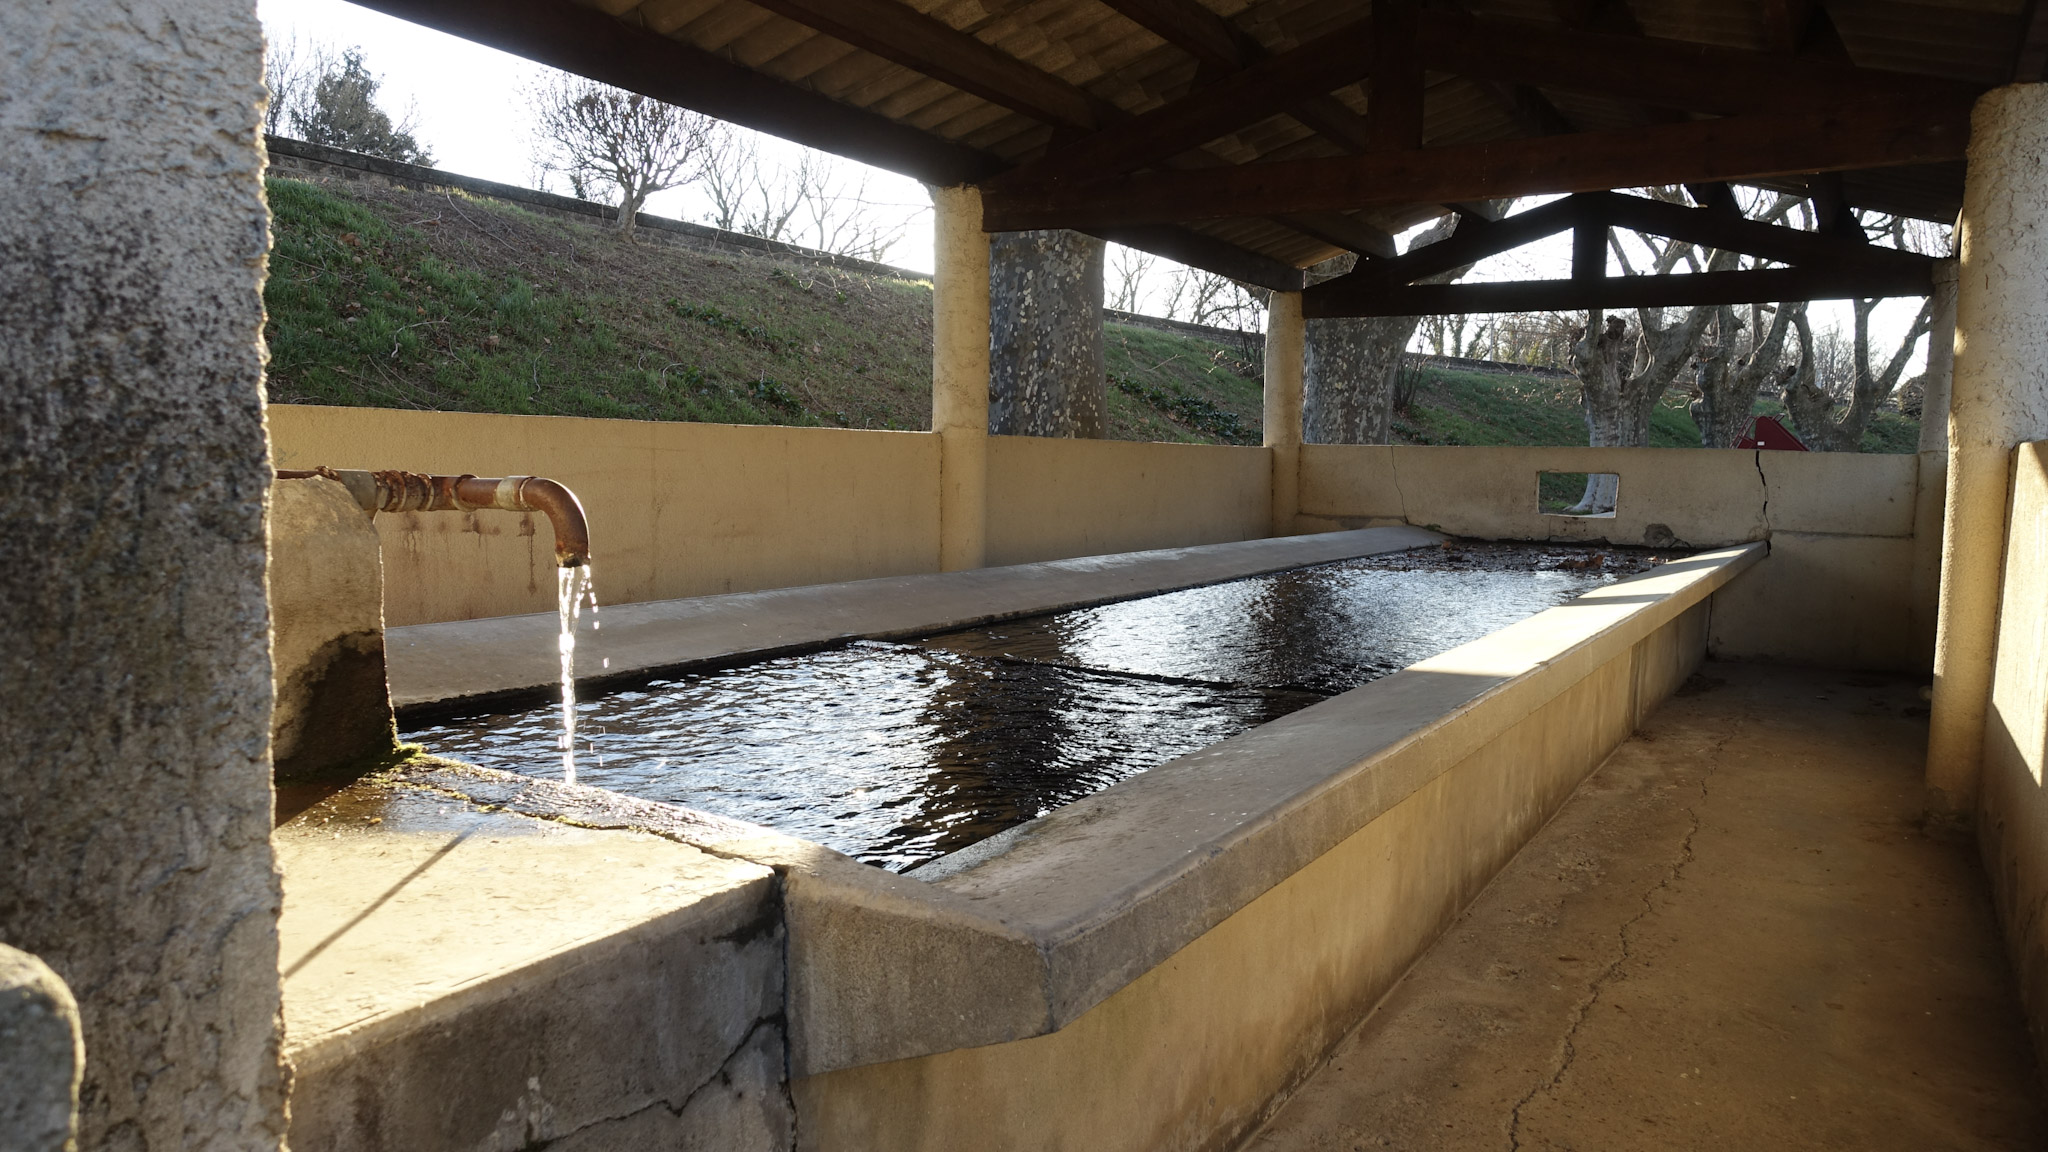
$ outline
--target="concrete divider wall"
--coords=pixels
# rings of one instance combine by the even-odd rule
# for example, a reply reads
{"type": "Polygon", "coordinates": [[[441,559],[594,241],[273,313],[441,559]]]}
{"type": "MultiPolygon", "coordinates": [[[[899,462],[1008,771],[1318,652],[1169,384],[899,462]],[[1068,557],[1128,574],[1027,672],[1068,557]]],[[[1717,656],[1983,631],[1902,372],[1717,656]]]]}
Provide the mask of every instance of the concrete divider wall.
{"type": "MultiPolygon", "coordinates": [[[[1403,522],[1481,538],[1569,540],[1707,547],[1769,538],[1774,554],[1720,599],[1710,643],[1716,655],[1921,673],[1931,665],[1944,456],[1649,449],[1309,446],[1302,453],[1300,533],[1403,522]],[[1535,503],[1539,471],[1613,471],[1623,476],[1616,515],[1587,519],[1540,514],[1535,503]]],[[[397,467],[415,471],[550,475],[577,490],[591,518],[601,602],[630,603],[936,571],[938,564],[938,448],[928,433],[523,417],[281,405],[269,409],[274,450],[281,467],[397,467]]],[[[1271,454],[1263,448],[992,436],[988,454],[988,563],[1000,565],[1257,538],[1267,535],[1271,454]]],[[[555,594],[547,528],[534,518],[487,512],[379,515],[392,626],[551,611],[555,594]]]]}
{"type": "Polygon", "coordinates": [[[1991,703],[1987,719],[1977,821],[1980,851],[1990,880],[2037,1051],[2048,1051],[2048,794],[2048,667],[2041,655],[2048,647],[2048,443],[2028,443],[2016,450],[1991,703]]]}
{"type": "MultiPolygon", "coordinates": [[[[398,468],[417,472],[546,475],[576,490],[590,519],[601,603],[630,603],[936,571],[938,566],[938,447],[929,433],[418,412],[276,404],[269,409],[273,448],[280,468],[398,468]]],[[[1270,474],[1263,448],[997,437],[990,440],[990,563],[1007,564],[1264,537],[1270,474]]],[[[543,518],[488,512],[378,515],[386,569],[386,617],[391,626],[550,611],[556,602],[549,533],[543,518]]]]}
{"type": "Polygon", "coordinates": [[[1707,644],[1707,597],[1759,556],[1742,550],[1554,610],[1402,673],[1054,812],[959,871],[937,870],[935,887],[1002,925],[989,942],[1037,940],[1045,965],[1029,998],[1002,964],[982,962],[961,973],[927,942],[893,945],[900,931],[863,935],[844,924],[817,923],[800,882],[790,888],[794,1092],[803,1147],[828,1151],[977,1149],[1206,1150],[1232,1147],[1357,1020],[1610,751],[1698,665],[1707,644]],[[872,989],[838,1001],[821,982],[883,977],[895,947],[921,952],[918,1009],[893,1004],[874,1058],[861,1060],[859,1030],[828,1018],[837,1006],[885,1003],[872,989]],[[961,1021],[1013,1030],[1039,996],[1048,999],[1029,1038],[962,1045],[961,1021]],[[907,1032],[922,1011],[952,1048],[905,1059],[907,1032]],[[1231,831],[1211,839],[1202,814],[1230,807],[1231,831]],[[1136,876],[1157,853],[1175,856],[1171,875],[1136,876]],[[954,986],[989,999],[980,1014],[961,1011],[954,986]]]}
{"type": "Polygon", "coordinates": [[[1772,556],[1717,599],[1710,646],[1717,658],[1760,659],[1918,673],[1931,667],[1945,454],[1904,455],[1606,448],[1528,448],[1310,445],[1303,448],[1299,531],[1403,521],[1480,538],[1595,541],[1646,546],[1714,546],[1769,539],[1772,556]],[[1537,508],[1537,475],[1543,472],[1617,472],[1621,478],[1616,513],[1602,518],[1546,515],[1537,508]]]}
{"type": "MultiPolygon", "coordinates": [[[[937,568],[937,446],[931,435],[919,433],[417,412],[276,404],[268,412],[278,467],[398,468],[417,472],[548,475],[576,490],[589,518],[600,602],[625,603],[922,572],[937,568]]],[[[554,610],[556,595],[549,529],[544,518],[489,512],[377,515],[385,558],[386,620],[391,626],[554,610]]]]}
{"type": "Polygon", "coordinates": [[[1003,565],[1130,551],[1256,539],[1270,534],[1271,457],[1265,448],[1002,436],[989,440],[988,564],[1003,565]]]}

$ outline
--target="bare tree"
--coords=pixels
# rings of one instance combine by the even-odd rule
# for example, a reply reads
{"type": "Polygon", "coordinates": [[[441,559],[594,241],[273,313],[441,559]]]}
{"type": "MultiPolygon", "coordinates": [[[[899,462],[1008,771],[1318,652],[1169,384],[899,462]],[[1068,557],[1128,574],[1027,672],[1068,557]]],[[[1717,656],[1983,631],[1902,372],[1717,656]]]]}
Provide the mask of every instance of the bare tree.
{"type": "MultiPolygon", "coordinates": [[[[1642,446],[1648,443],[1651,418],[1656,406],[1694,356],[1721,310],[1703,305],[1688,309],[1637,308],[1637,328],[1632,334],[1626,318],[1591,309],[1571,348],[1570,367],[1580,380],[1582,402],[1591,446],[1642,446]]],[[[1672,274],[1681,264],[1695,272],[1732,271],[1742,266],[1742,255],[1728,250],[1701,250],[1689,243],[1635,238],[1649,251],[1652,274],[1672,274]]],[[[1614,510],[1614,477],[1597,475],[1590,479],[1581,501],[1570,510],[1573,515],[1598,514],[1614,510]]],[[[1801,198],[1777,193],[1769,201],[1754,197],[1745,214],[1767,221],[1781,221],[1801,198]]],[[[1621,230],[1610,236],[1610,249],[1626,275],[1635,273],[1621,230]]],[[[1688,202],[1684,192],[1677,188],[1649,188],[1652,197],[1674,203],[1688,202]]]]}
{"type": "Polygon", "coordinates": [[[1845,341],[1838,332],[1826,332],[1817,342],[1803,313],[1795,316],[1801,351],[1801,364],[1785,385],[1784,402],[1803,443],[1819,451],[1859,451],[1862,437],[1883,401],[1893,393],[1922,336],[1926,335],[1932,326],[1933,299],[1924,302],[1901,344],[1881,370],[1872,369],[1869,320],[1879,300],[1853,300],[1853,338],[1845,341]]]}
{"type": "Polygon", "coordinates": [[[630,241],[643,205],[651,194],[691,183],[699,176],[713,137],[726,130],[721,123],[708,116],[582,78],[559,73],[528,91],[536,125],[535,162],[544,171],[562,173],[579,199],[607,193],[617,199],[619,235],[630,241]]]}
{"type": "Polygon", "coordinates": [[[330,69],[330,56],[319,45],[304,41],[295,35],[289,41],[267,40],[265,55],[265,84],[268,94],[264,117],[264,131],[271,135],[286,135],[295,121],[304,118],[310,105],[312,86],[319,76],[330,69]]]}
{"type": "Polygon", "coordinates": [[[871,201],[867,176],[850,174],[846,167],[827,154],[805,149],[794,167],[764,163],[751,134],[731,132],[712,142],[706,156],[701,183],[712,205],[707,222],[718,228],[864,260],[884,261],[919,212],[871,201]]]}
{"type": "Polygon", "coordinates": [[[1255,329],[1264,309],[1264,300],[1237,281],[1217,273],[1193,268],[1183,268],[1174,274],[1167,304],[1167,318],[1185,320],[1197,324],[1246,330],[1255,329]]]}
{"type": "Polygon", "coordinates": [[[1131,313],[1137,312],[1143,301],[1146,280],[1157,263],[1157,257],[1152,254],[1119,245],[1112,245],[1108,253],[1106,298],[1108,308],[1131,313]]]}
{"type": "Polygon", "coordinates": [[[1732,448],[1747,431],[1756,400],[1768,382],[1784,378],[1780,369],[1789,328],[1805,319],[1805,302],[1749,306],[1746,325],[1735,306],[1717,307],[1708,337],[1702,341],[1697,353],[1694,398],[1689,410],[1700,433],[1703,448],[1732,448]]]}

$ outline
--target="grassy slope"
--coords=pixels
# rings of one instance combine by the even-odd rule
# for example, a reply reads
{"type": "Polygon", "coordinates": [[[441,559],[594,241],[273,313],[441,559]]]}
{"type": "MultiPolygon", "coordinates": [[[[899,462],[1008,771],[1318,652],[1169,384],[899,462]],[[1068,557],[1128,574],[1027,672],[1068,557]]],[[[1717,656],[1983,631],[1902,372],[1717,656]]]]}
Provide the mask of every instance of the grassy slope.
{"type": "MultiPolygon", "coordinates": [[[[759,259],[620,244],[602,229],[543,217],[500,202],[394,189],[271,179],[274,247],[268,288],[271,398],[276,402],[648,419],[919,429],[929,424],[930,284],[759,259]]],[[[1220,344],[1116,325],[1108,334],[1111,371],[1144,387],[1111,393],[1112,434],[1120,438],[1205,441],[1258,439],[1259,384],[1235,371],[1241,361],[1220,344]]]]}
{"type": "MultiPolygon", "coordinates": [[[[538,216],[516,206],[457,195],[274,178],[268,182],[275,234],[268,288],[271,399],[277,402],[645,419],[922,429],[929,421],[930,284],[810,267],[747,256],[717,256],[653,246],[625,246],[594,226],[538,216]]],[[[1115,324],[1106,329],[1112,438],[1217,443],[1258,443],[1261,401],[1256,349],[1115,324]]],[[[1396,422],[1397,437],[1408,443],[1567,445],[1585,442],[1575,385],[1566,379],[1430,369],[1410,412],[1396,422]]],[[[1655,414],[1653,445],[1697,446],[1697,433],[1681,402],[1669,401],[1655,414]]],[[[1885,412],[1865,438],[1864,451],[1912,451],[1918,426],[1885,412]]]]}

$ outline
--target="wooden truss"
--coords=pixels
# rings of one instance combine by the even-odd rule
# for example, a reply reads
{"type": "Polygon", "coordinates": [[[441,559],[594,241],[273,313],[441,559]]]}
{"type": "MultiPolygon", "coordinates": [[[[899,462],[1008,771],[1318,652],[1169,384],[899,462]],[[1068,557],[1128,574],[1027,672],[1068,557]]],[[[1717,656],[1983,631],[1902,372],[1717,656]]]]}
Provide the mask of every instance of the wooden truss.
{"type": "Polygon", "coordinates": [[[1722,189],[1711,207],[1690,208],[1642,197],[1608,192],[1580,193],[1493,223],[1466,219],[1452,237],[1394,258],[1363,262],[1353,272],[1305,290],[1303,314],[1311,318],[1421,315],[1764,303],[1805,300],[1925,295],[1932,291],[1934,260],[1926,256],[1868,244],[1854,226],[1815,233],[1743,218],[1722,189]],[[1609,276],[1606,270],[1610,230],[1616,227],[1770,261],[1786,267],[1686,274],[1609,276]],[[1567,230],[1573,233],[1572,276],[1562,280],[1423,285],[1412,283],[1567,230]]]}
{"type": "MultiPolygon", "coordinates": [[[[1099,0],[1194,61],[1193,83],[1108,99],[1115,85],[1074,83],[904,0],[754,0],[748,11],[764,11],[1044,126],[1043,148],[1000,155],[939,130],[856,105],[658,31],[635,0],[362,0],[367,6],[682,106],[935,183],[982,186],[991,231],[1073,227],[1274,289],[1302,288],[1304,273],[1271,253],[1348,250],[1376,262],[1396,255],[1385,225],[1435,207],[1461,209],[1499,198],[1702,181],[1800,182],[1820,173],[1945,164],[1935,186],[1952,184],[1967,141],[1969,105],[1987,85],[1857,66],[1847,58],[1823,5],[1806,0],[1764,0],[1771,52],[1648,37],[1617,0],[1552,0],[1560,19],[1550,24],[1471,14],[1456,0],[1375,0],[1356,18],[1282,50],[1270,49],[1198,0],[1099,0]],[[1513,137],[1425,139],[1425,90],[1444,76],[1464,77],[1499,108],[1513,137]],[[1238,164],[1217,144],[1280,118],[1311,134],[1238,164]],[[1624,114],[1592,132],[1565,113],[1561,94],[1598,99],[1624,114]],[[1293,241],[1225,240],[1200,221],[1262,220],[1293,241]]],[[[2048,57],[2048,21],[2034,21],[2022,46],[2023,70],[2048,57]]],[[[1804,278],[1822,275],[1810,263],[1794,266],[1804,278]]],[[[738,0],[705,0],[694,8],[731,6],[738,0]]]]}

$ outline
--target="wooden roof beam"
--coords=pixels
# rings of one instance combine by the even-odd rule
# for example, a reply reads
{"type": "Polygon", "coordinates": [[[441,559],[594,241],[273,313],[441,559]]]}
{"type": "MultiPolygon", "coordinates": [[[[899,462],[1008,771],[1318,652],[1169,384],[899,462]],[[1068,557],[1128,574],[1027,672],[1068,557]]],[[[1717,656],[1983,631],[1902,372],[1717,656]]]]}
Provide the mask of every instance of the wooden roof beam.
{"type": "Polygon", "coordinates": [[[1243,165],[1217,169],[1151,172],[1099,181],[1030,186],[1005,180],[984,190],[985,226],[993,230],[1059,227],[1087,228],[1212,218],[1349,210],[1388,204],[1443,203],[1693,182],[1732,181],[1962,159],[1969,134],[1969,103],[1864,101],[1848,107],[1643,126],[1631,129],[1351,157],[1243,165]]]}
{"type": "Polygon", "coordinates": [[[715,55],[564,0],[493,0],[488,5],[467,0],[358,0],[365,7],[672,104],[685,107],[814,148],[938,184],[972,182],[1000,168],[997,158],[736,65],[715,55]]]}
{"type": "Polygon", "coordinates": [[[1094,130],[1123,118],[1114,106],[1059,78],[1023,62],[968,34],[895,0],[751,0],[760,7],[954,87],[1048,124],[1094,130]]]}
{"type": "Polygon", "coordinates": [[[1423,146],[1424,78],[1422,62],[1416,51],[1421,11],[1416,0],[1373,0],[1371,11],[1372,33],[1367,118],[1371,152],[1394,152],[1419,149],[1423,146]]]}
{"type": "Polygon", "coordinates": [[[1145,225],[1137,226],[1081,229],[1090,235],[1251,284],[1279,291],[1299,291],[1307,285],[1307,272],[1291,265],[1252,252],[1223,240],[1184,228],[1145,225]]]}
{"type": "Polygon", "coordinates": [[[1665,275],[1608,276],[1553,280],[1398,286],[1373,292],[1340,296],[1326,291],[1340,281],[1308,288],[1303,295],[1303,314],[1308,318],[1469,314],[1749,304],[1792,301],[1929,295],[1933,286],[1931,261],[1928,267],[1884,269],[1849,267],[1788,268],[1665,275]]]}
{"type": "Polygon", "coordinates": [[[1192,56],[1202,68],[1213,71],[1237,71],[1267,55],[1263,48],[1235,26],[1194,0],[1101,0],[1104,4],[1192,56]]]}
{"type": "Polygon", "coordinates": [[[1284,53],[1269,58],[1185,97],[1054,151],[1001,177],[996,184],[1050,183],[1131,171],[1155,164],[1362,79],[1369,67],[1370,24],[1360,21],[1284,53]]]}
{"type": "Polygon", "coordinates": [[[1868,99],[1894,101],[1909,98],[1942,101],[1974,99],[1983,89],[1936,78],[1859,68],[1842,61],[1728,49],[1671,40],[1558,29],[1530,23],[1435,10],[1420,13],[1417,46],[1425,67],[1500,82],[1536,85],[1617,97],[1666,108],[1717,114],[1766,113],[1785,108],[1868,99]]]}

